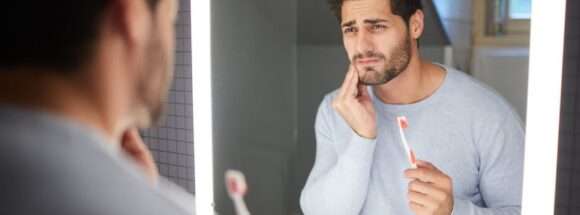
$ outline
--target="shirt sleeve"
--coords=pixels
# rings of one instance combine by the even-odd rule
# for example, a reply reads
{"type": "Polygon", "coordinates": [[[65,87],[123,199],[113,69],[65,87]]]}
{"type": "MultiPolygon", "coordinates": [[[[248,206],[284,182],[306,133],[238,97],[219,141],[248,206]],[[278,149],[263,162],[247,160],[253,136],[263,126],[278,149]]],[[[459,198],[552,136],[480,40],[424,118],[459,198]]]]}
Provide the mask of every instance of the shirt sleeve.
{"type": "Polygon", "coordinates": [[[334,111],[331,107],[331,99],[328,95],[319,107],[315,123],[316,143],[316,156],[314,166],[302,191],[300,201],[301,207],[305,214],[331,214],[335,215],[346,214],[359,214],[361,210],[366,198],[376,140],[362,138],[353,131],[351,132],[349,142],[345,150],[340,155],[335,148],[332,132],[332,118],[334,111]]]}
{"type": "Polygon", "coordinates": [[[525,137],[523,124],[515,111],[511,110],[500,124],[489,128],[489,132],[482,136],[478,144],[480,155],[480,168],[479,189],[486,207],[479,207],[466,200],[460,199],[455,199],[454,204],[453,215],[466,214],[464,215],[505,214],[520,214],[521,206],[523,178],[524,146],[525,137]]]}

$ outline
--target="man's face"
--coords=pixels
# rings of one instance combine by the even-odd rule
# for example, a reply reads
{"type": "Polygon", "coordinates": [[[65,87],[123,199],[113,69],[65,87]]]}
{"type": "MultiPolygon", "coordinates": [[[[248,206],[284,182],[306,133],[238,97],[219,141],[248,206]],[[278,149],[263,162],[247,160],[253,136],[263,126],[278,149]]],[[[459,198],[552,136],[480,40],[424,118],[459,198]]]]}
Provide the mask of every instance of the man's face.
{"type": "Polygon", "coordinates": [[[158,122],[163,114],[164,104],[173,74],[173,60],[175,45],[175,22],[178,6],[176,0],[160,0],[152,11],[150,36],[145,48],[146,52],[144,56],[143,64],[141,69],[136,92],[138,102],[145,110],[144,115],[138,116],[138,121],[139,127],[148,127],[158,122]]]}
{"type": "Polygon", "coordinates": [[[411,56],[411,39],[407,26],[402,17],[392,14],[389,0],[345,0],[342,6],[342,18],[341,27],[343,34],[343,42],[349,58],[357,73],[362,84],[371,85],[378,85],[386,83],[393,79],[408,67],[411,56]]]}

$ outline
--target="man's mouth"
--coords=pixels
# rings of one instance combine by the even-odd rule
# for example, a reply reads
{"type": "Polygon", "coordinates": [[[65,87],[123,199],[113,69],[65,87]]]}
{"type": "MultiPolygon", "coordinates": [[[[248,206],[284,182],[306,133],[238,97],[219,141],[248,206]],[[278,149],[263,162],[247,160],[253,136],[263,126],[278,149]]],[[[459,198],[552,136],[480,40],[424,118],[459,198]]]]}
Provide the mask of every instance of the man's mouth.
{"type": "Polygon", "coordinates": [[[365,58],[357,60],[357,63],[360,65],[365,65],[374,64],[380,61],[380,59],[376,58],[365,58]]]}

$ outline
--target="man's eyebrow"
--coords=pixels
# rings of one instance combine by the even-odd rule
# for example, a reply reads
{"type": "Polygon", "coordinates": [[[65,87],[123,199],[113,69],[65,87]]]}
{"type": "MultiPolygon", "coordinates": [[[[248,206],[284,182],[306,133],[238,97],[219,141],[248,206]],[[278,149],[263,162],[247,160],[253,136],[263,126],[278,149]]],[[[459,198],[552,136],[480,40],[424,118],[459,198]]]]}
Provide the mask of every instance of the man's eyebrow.
{"type": "Polygon", "coordinates": [[[345,23],[340,26],[342,27],[349,27],[355,24],[357,22],[355,20],[351,20],[351,21],[345,23]]]}
{"type": "Polygon", "coordinates": [[[363,21],[363,23],[372,24],[376,24],[382,22],[388,22],[388,20],[384,19],[376,18],[378,19],[367,19],[363,21]]]}
{"type": "MultiPolygon", "coordinates": [[[[375,24],[383,22],[389,22],[388,20],[379,18],[375,18],[377,19],[367,19],[363,21],[363,23],[370,24],[375,24]]],[[[355,24],[356,22],[355,20],[351,20],[341,25],[341,27],[349,27],[355,24]]]]}

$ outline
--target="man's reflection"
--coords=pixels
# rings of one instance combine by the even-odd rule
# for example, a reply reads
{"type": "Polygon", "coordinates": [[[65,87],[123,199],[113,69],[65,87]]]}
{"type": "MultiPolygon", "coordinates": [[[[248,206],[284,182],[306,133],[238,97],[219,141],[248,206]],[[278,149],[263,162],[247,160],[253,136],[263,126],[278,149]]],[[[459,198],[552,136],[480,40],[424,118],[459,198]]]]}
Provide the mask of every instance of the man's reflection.
{"type": "Polygon", "coordinates": [[[317,144],[316,161],[301,195],[301,206],[306,214],[483,214],[489,213],[518,214],[520,210],[523,173],[524,139],[523,125],[518,115],[508,102],[490,88],[455,69],[422,60],[419,55],[419,41],[424,29],[424,18],[421,0],[330,0],[329,4],[338,17],[343,36],[343,42],[351,63],[341,88],[325,96],[319,108],[315,125],[317,144]],[[409,125],[404,132],[411,148],[418,160],[416,169],[410,165],[397,122],[397,116],[405,116],[409,125]]]}

